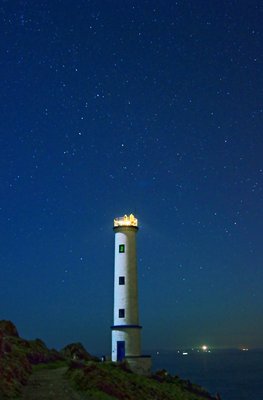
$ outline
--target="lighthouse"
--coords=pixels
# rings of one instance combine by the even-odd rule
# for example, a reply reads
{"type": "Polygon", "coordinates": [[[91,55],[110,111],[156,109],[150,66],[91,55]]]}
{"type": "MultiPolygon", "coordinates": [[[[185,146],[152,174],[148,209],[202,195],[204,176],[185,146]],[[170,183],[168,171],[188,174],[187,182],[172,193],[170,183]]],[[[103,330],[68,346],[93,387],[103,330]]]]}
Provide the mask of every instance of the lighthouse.
{"type": "Polygon", "coordinates": [[[112,332],[112,362],[119,362],[126,360],[133,371],[146,375],[150,373],[151,365],[151,360],[150,356],[141,356],[141,331],[142,327],[139,322],[138,291],[136,244],[136,236],[139,228],[137,219],[132,213],[131,215],[114,219],[114,224],[113,229],[115,234],[114,259],[114,310],[112,332]]]}

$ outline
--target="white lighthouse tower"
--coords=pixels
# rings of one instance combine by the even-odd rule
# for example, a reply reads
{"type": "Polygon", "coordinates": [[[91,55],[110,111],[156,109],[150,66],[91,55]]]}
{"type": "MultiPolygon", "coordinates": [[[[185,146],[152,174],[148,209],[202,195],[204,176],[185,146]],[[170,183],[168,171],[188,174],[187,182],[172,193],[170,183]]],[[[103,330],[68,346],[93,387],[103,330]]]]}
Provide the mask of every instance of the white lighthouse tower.
{"type": "Polygon", "coordinates": [[[141,327],[139,323],[138,296],[137,273],[136,240],[136,236],[138,229],[138,220],[132,215],[114,219],[115,245],[114,270],[114,323],[112,327],[112,361],[116,362],[126,360],[132,370],[138,373],[145,374],[150,374],[151,360],[150,356],[141,356],[141,327]]]}

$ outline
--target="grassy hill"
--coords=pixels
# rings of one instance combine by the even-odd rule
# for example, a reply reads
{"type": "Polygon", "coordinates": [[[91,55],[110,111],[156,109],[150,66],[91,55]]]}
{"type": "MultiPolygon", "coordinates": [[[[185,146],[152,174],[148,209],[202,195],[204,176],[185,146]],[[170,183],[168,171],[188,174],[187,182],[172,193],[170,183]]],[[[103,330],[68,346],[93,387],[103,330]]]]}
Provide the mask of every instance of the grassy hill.
{"type": "Polygon", "coordinates": [[[0,321],[0,399],[10,399],[19,398],[31,375],[37,369],[45,367],[51,371],[62,366],[66,372],[65,377],[76,392],[83,393],[85,398],[108,400],[118,399],[123,400],[200,400],[216,400],[212,396],[199,386],[190,383],[177,377],[173,377],[163,370],[156,373],[149,377],[140,376],[130,371],[126,363],[119,364],[108,362],[102,363],[88,353],[80,343],[71,344],[67,346],[60,352],[53,349],[48,349],[42,340],[27,341],[19,337],[16,327],[9,321],[0,321]],[[71,361],[77,357],[78,361],[71,361]]]}
{"type": "Polygon", "coordinates": [[[55,350],[50,350],[45,346],[44,342],[39,339],[32,341],[25,340],[19,337],[17,330],[13,323],[9,321],[0,321],[0,399],[5,398],[11,398],[17,396],[21,391],[22,386],[26,384],[29,377],[32,371],[33,366],[42,363],[48,363],[53,361],[62,360],[63,356],[55,350]]]}
{"type": "Polygon", "coordinates": [[[77,390],[85,391],[96,398],[106,400],[111,400],[115,399],[124,400],[136,400],[140,399],[147,400],[187,400],[216,399],[199,386],[192,384],[188,381],[182,380],[177,377],[173,377],[164,370],[156,373],[149,377],[141,376],[129,371],[127,364],[89,362],[85,364],[76,362],[72,362],[68,370],[67,375],[77,390]]]}

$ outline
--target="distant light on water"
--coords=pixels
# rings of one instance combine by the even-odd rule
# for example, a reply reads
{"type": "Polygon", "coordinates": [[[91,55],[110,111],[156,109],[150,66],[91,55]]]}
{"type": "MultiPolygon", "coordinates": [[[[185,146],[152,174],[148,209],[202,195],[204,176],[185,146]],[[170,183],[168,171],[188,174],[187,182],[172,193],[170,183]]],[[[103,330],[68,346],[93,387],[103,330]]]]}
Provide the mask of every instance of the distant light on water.
{"type": "Polygon", "coordinates": [[[206,345],[207,350],[203,350],[202,343],[197,346],[193,350],[185,348],[181,350],[160,352],[159,356],[155,355],[154,364],[154,370],[166,369],[172,375],[177,375],[182,379],[189,380],[193,383],[196,383],[204,387],[212,394],[219,393],[222,399],[233,400],[239,400],[243,399],[256,400],[263,399],[262,373],[263,363],[263,350],[257,350],[251,349],[244,344],[238,348],[224,349],[215,349],[212,344],[206,345]],[[188,356],[182,354],[188,352],[188,356]]]}

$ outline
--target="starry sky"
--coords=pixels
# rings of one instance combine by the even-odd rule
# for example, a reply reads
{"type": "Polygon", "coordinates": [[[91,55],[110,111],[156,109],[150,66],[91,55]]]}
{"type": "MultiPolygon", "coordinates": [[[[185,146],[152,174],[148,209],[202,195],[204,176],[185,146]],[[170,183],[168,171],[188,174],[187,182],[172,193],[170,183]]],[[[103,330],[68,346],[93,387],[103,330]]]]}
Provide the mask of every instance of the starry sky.
{"type": "Polygon", "coordinates": [[[49,346],[59,348],[73,341],[80,341],[93,353],[110,352],[113,305],[113,218],[132,212],[139,218],[140,228],[137,238],[138,250],[140,316],[144,349],[173,349],[207,344],[216,347],[263,347],[262,235],[263,181],[263,33],[262,28],[263,4],[255,0],[187,1],[161,0],[40,0],[1,1],[0,90],[1,117],[0,122],[0,237],[0,318],[12,320],[24,338],[41,337],[49,346]]]}

